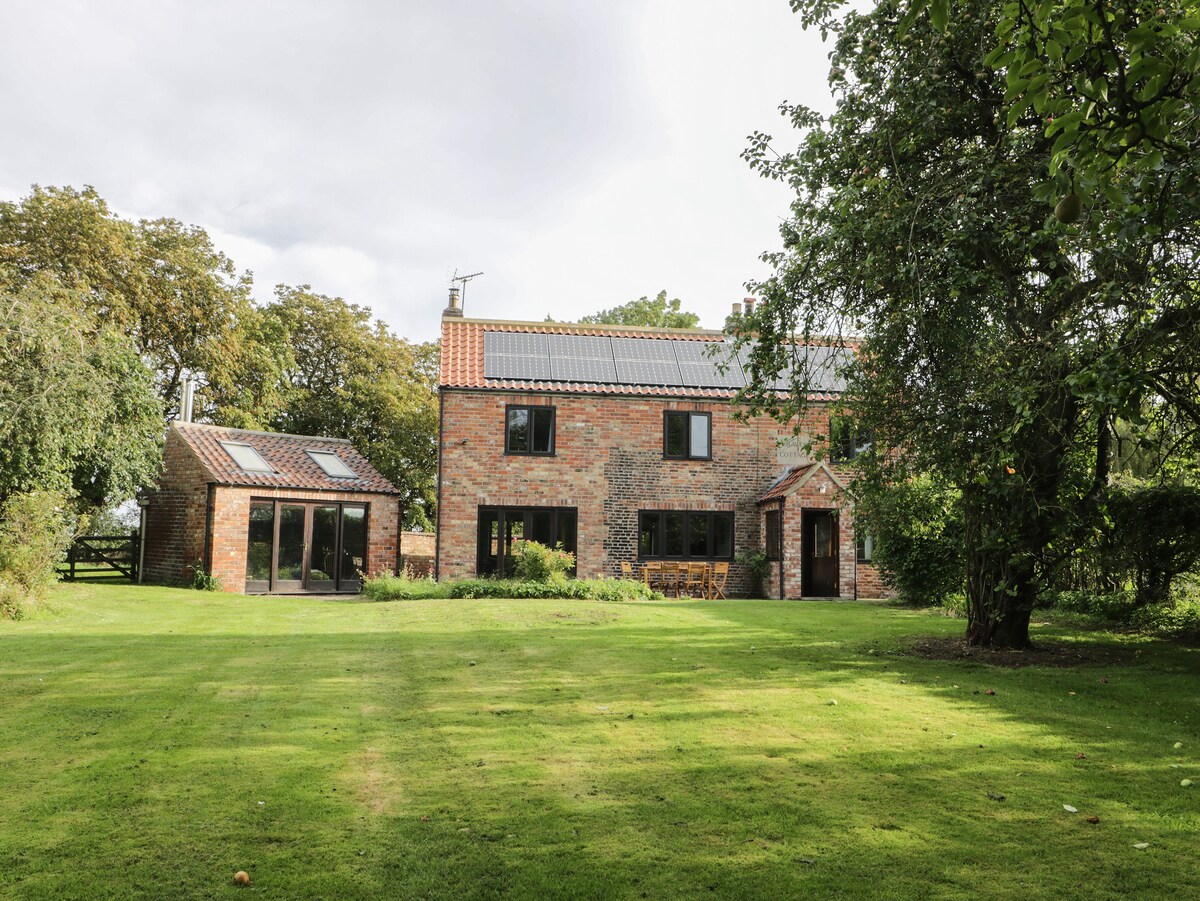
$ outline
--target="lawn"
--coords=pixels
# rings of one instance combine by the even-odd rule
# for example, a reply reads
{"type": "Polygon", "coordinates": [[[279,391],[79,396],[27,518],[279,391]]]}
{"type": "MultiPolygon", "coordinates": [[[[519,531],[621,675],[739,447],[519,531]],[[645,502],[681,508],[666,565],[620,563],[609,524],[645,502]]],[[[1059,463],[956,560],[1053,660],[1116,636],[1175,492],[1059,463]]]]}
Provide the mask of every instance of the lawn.
{"type": "Polygon", "coordinates": [[[1086,656],[1124,654],[1127,663],[1005,669],[974,662],[927,660],[904,652],[920,636],[955,634],[963,625],[931,613],[869,603],[473,601],[371,603],[289,598],[256,598],[118,585],[59,588],[49,611],[19,623],[0,622],[0,896],[27,898],[167,897],[354,898],[860,898],[1199,897],[1200,787],[1181,788],[1180,779],[1200,780],[1200,649],[1040,625],[1038,639],[1076,640],[1086,656]],[[230,883],[238,868],[252,874],[248,890],[230,883]]]}

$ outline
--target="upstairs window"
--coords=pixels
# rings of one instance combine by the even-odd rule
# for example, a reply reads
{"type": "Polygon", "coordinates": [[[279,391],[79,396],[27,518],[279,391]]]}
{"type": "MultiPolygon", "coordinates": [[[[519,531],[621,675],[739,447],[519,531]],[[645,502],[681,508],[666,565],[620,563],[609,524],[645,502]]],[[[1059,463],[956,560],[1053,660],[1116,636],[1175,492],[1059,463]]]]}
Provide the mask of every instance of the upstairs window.
{"type": "Polygon", "coordinates": [[[224,441],[220,441],[221,446],[240,469],[249,472],[276,473],[274,469],[250,444],[224,441]]]}
{"type": "Polygon", "coordinates": [[[664,459],[676,459],[711,460],[711,414],[676,411],[669,411],[664,414],[664,459]]]}
{"type": "Polygon", "coordinates": [[[829,444],[830,462],[835,464],[850,462],[873,447],[873,437],[870,431],[856,428],[851,420],[834,417],[830,419],[829,444]]]}
{"type": "Polygon", "coordinates": [[[555,451],[555,408],[550,406],[510,406],[506,408],[505,454],[514,455],[553,455],[555,451]]]}

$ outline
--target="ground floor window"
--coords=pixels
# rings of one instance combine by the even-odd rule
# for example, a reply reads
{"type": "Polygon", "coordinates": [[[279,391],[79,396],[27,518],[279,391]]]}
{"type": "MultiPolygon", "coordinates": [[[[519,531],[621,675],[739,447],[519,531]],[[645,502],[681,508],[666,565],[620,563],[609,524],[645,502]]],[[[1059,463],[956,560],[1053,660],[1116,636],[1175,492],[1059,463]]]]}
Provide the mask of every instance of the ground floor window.
{"type": "Polygon", "coordinates": [[[247,592],[284,591],[339,591],[358,590],[361,586],[361,576],[367,565],[367,505],[355,504],[267,500],[253,500],[250,505],[248,529],[246,588],[247,592]]]}
{"type": "Polygon", "coordinates": [[[574,554],[577,549],[577,512],[575,508],[559,507],[503,507],[481,506],[478,511],[477,554],[477,574],[511,574],[513,569],[512,549],[515,541],[532,540],[551,547],[561,545],[564,550],[574,554]]]}
{"type": "Polygon", "coordinates": [[[873,538],[869,533],[859,532],[857,535],[857,561],[867,563],[873,561],[875,543],[873,538]]]}
{"type": "Polygon", "coordinates": [[[711,559],[733,559],[733,512],[709,512],[652,510],[639,512],[639,557],[644,559],[663,558],[711,559]]]}
{"type": "Polygon", "coordinates": [[[781,511],[777,509],[765,511],[765,552],[768,560],[782,560],[782,544],[781,511]]]}

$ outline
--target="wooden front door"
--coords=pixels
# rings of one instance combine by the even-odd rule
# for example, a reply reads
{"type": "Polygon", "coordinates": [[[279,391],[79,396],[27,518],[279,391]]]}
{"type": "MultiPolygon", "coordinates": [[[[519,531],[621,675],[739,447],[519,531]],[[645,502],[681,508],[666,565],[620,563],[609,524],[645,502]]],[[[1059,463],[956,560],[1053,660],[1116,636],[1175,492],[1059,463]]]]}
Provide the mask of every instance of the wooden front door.
{"type": "Polygon", "coordinates": [[[803,510],[802,518],[802,597],[837,597],[839,593],[839,568],[837,520],[832,510],[803,510]]]}

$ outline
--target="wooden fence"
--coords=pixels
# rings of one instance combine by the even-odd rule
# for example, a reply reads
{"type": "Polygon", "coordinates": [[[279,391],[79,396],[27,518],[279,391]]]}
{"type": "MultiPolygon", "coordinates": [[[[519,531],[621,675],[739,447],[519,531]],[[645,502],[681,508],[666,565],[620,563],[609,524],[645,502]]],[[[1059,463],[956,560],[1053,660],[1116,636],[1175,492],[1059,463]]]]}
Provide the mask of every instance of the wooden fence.
{"type": "Polygon", "coordinates": [[[133,581],[137,580],[139,557],[139,533],[135,531],[129,534],[104,536],[78,536],[69,549],[66,564],[60,571],[66,581],[75,581],[82,575],[108,575],[114,571],[133,581]]]}

